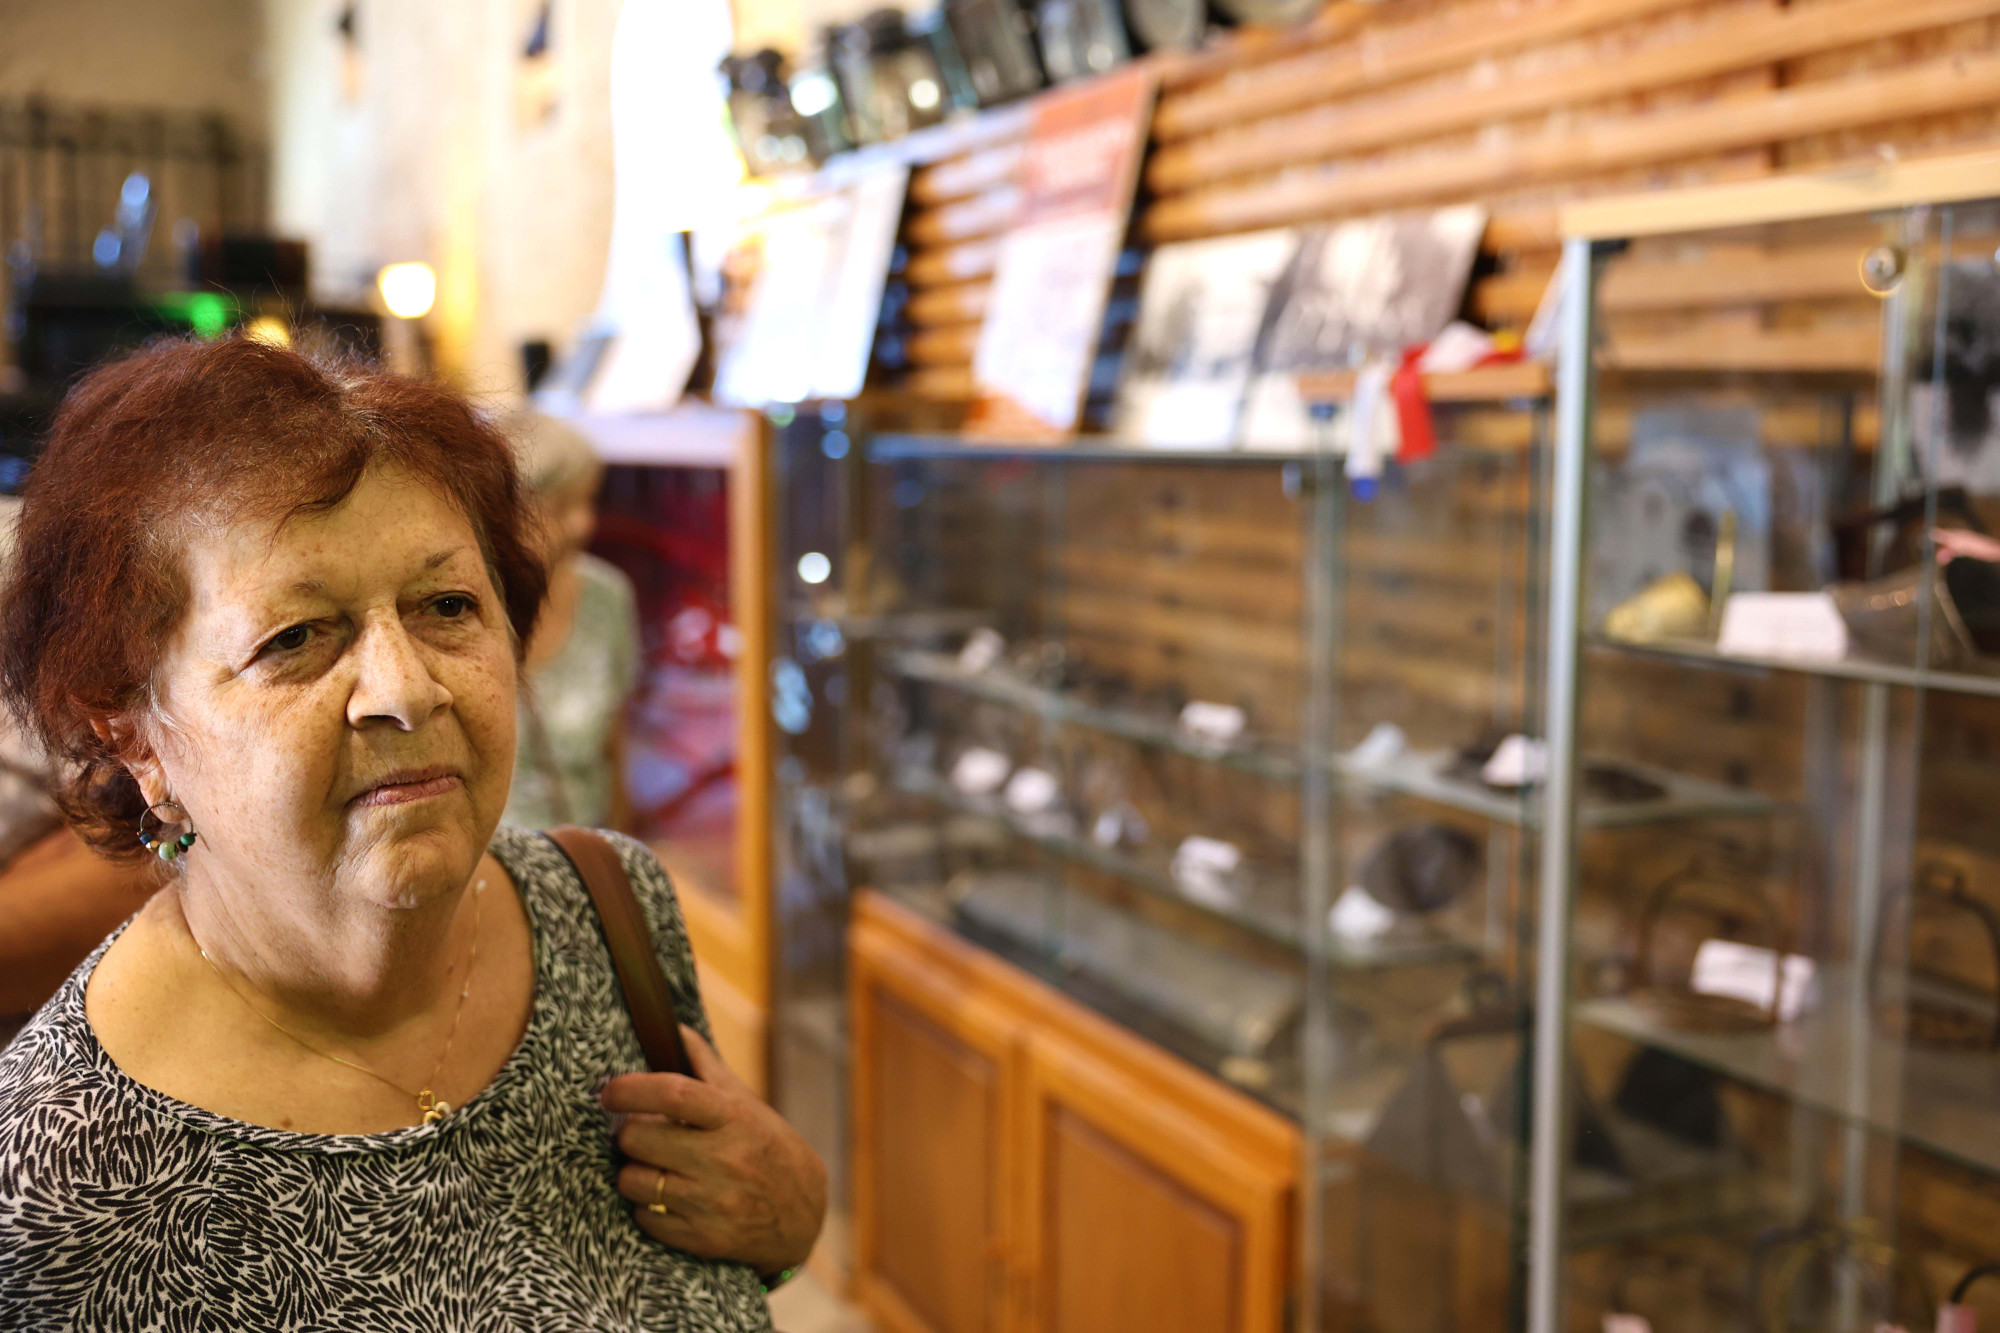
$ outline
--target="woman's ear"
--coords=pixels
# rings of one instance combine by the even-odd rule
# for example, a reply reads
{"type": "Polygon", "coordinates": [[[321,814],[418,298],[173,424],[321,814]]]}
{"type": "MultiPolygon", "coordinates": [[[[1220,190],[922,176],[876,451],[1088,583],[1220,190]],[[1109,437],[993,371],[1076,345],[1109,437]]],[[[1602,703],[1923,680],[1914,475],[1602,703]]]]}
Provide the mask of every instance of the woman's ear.
{"type": "Polygon", "coordinates": [[[138,784],[149,806],[165,799],[166,783],[156,755],[129,714],[98,714],[91,717],[90,725],[97,738],[119,758],[138,784]]]}

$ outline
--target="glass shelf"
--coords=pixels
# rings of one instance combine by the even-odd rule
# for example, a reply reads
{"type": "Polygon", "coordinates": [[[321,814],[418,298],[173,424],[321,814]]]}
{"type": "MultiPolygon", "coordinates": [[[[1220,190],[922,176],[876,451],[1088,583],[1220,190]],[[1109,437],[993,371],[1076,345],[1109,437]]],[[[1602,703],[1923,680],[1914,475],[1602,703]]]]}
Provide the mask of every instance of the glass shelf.
{"type": "Polygon", "coordinates": [[[977,439],[958,435],[882,434],[868,441],[867,456],[872,463],[917,460],[996,460],[1019,457],[1041,462],[1270,465],[1294,464],[1317,457],[1312,451],[1162,447],[1097,438],[1075,443],[1054,444],[998,439],[977,439]]]}
{"type": "MultiPolygon", "coordinates": [[[[1147,893],[1288,948],[1300,948],[1296,913],[1267,913],[1241,907],[1228,908],[1186,895],[1165,865],[1097,845],[1087,839],[1045,827],[1007,810],[998,799],[971,797],[932,774],[901,773],[895,781],[896,790],[999,825],[1015,839],[1035,845],[1047,853],[1107,874],[1147,893]]],[[[1342,969],[1372,969],[1475,960],[1481,955],[1475,946],[1454,938],[1435,936],[1416,940],[1387,940],[1361,944],[1328,937],[1329,962],[1342,969]]]]}
{"type": "MultiPolygon", "coordinates": [[[[958,690],[1053,721],[1077,725],[1200,760],[1224,764],[1273,779],[1294,780],[1302,768],[1296,757],[1264,746],[1208,744],[1185,734],[1169,720],[1135,711],[1100,707],[997,671],[967,672],[948,654],[904,650],[885,657],[886,669],[904,678],[958,690]]],[[[1447,774],[1456,757],[1446,751],[1408,752],[1389,761],[1364,765],[1342,756],[1333,766],[1351,795],[1390,794],[1405,796],[1508,825],[1538,827],[1540,820],[1536,799],[1447,774]]],[[[1642,765],[1621,762],[1620,767],[1667,789],[1659,799],[1627,802],[1589,801],[1579,815],[1586,827],[1608,828],[1706,818],[1759,816],[1776,812],[1780,805],[1751,792],[1642,765]]]]}
{"type": "Polygon", "coordinates": [[[1134,742],[1179,753],[1195,759],[1220,763],[1277,780],[1295,780],[1301,771],[1297,758],[1266,746],[1206,743],[1188,735],[1170,720],[1133,710],[1101,707],[998,671],[966,671],[949,654],[909,650],[888,654],[883,664],[888,671],[906,679],[947,687],[1051,720],[1077,725],[1134,742]]]}
{"type": "Polygon", "coordinates": [[[1753,657],[1719,652],[1712,643],[1696,640],[1637,643],[1595,634],[1588,641],[1593,648],[1665,659],[1704,668],[1787,672],[1940,692],[2000,697],[2000,671],[1993,674],[1943,671],[1851,658],[1823,660],[1753,657]]]}
{"type": "Polygon", "coordinates": [[[1738,1081],[1772,1092],[1892,1139],[1915,1144],[1982,1173],[2000,1171],[2000,1063],[1991,1051],[1948,1051],[1908,1044],[1875,1028],[1872,1006],[1854,1007],[1854,972],[1841,966],[1821,971],[1819,1003],[1794,1023],[1767,1030],[1722,1033],[1685,1031],[1664,1024],[1642,1004],[1626,997],[1580,1000],[1573,1010],[1578,1021],[1670,1053],[1738,1081]],[[1871,1029],[1865,1035],[1854,1032],[1855,1015],[1871,1029]]]}

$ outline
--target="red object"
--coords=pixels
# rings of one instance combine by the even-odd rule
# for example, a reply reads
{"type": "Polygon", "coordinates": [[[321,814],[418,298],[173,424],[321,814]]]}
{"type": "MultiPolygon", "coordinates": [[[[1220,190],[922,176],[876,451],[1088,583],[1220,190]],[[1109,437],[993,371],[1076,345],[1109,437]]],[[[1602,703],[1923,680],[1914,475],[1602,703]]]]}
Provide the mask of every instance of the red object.
{"type": "Polygon", "coordinates": [[[1420,360],[1430,344],[1424,342],[1405,349],[1399,367],[1390,380],[1390,392],[1395,404],[1400,432],[1400,441],[1396,457],[1398,462],[1405,464],[1430,458],[1437,450],[1435,430],[1428,400],[1425,393],[1420,360]]]}

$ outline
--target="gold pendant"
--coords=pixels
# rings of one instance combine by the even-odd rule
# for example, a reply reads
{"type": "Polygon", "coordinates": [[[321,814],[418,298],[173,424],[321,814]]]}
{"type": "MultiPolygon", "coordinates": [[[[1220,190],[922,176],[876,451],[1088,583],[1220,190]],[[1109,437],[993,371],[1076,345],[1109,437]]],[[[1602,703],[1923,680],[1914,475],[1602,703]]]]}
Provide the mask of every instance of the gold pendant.
{"type": "Polygon", "coordinates": [[[429,1124],[442,1119],[450,1113],[451,1108],[448,1103],[440,1099],[435,1098],[428,1088],[418,1094],[418,1107],[422,1115],[422,1123],[429,1124]]]}

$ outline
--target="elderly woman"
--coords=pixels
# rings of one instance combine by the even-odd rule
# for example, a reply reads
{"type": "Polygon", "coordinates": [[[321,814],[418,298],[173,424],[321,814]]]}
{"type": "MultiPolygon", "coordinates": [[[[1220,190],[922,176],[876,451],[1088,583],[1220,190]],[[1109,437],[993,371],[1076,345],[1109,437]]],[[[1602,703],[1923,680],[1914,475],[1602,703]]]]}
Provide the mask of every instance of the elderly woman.
{"type": "MultiPolygon", "coordinates": [[[[173,882],[86,960],[0,1057],[0,1328],[767,1329],[764,1285],[805,1258],[824,1208],[824,1169],[806,1146],[690,1033],[698,1080],[647,1072],[585,886],[541,835],[496,828],[509,789],[519,656],[543,599],[545,581],[506,444],[460,400],[436,385],[333,369],[252,341],[163,345],[92,374],[69,395],[29,485],[15,570],[0,605],[0,685],[70,776],[60,799],[79,834],[112,856],[160,855],[173,882]]],[[[673,890],[648,852],[617,839],[682,1015],[707,1032],[673,890]]]]}

